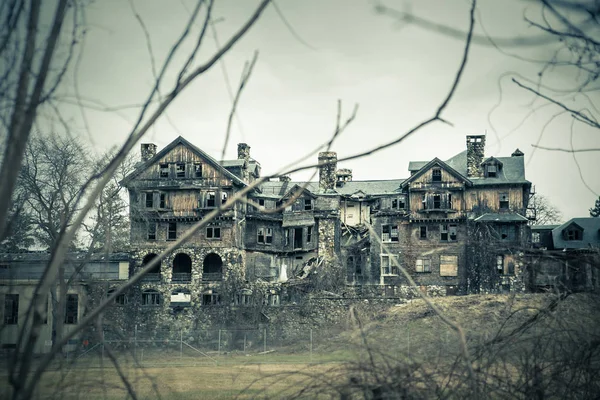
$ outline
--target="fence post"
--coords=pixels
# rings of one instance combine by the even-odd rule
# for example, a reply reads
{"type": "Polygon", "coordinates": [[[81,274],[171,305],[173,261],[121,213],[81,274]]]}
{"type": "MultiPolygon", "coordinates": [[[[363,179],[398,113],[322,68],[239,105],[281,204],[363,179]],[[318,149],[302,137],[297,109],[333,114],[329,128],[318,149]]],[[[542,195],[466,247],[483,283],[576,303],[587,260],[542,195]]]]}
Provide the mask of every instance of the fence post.
{"type": "Polygon", "coordinates": [[[245,354],[246,352],[246,346],[247,334],[245,331],[244,336],[244,345],[243,350],[245,354]]]}
{"type": "Polygon", "coordinates": [[[104,361],[105,343],[105,334],[103,329],[102,332],[102,357],[101,355],[102,368],[104,368],[104,361]]]}
{"type": "Polygon", "coordinates": [[[263,350],[265,353],[266,356],[267,346],[267,338],[266,334],[267,330],[268,329],[264,328],[263,333],[263,350]]]}
{"type": "Polygon", "coordinates": [[[313,360],[313,330],[314,329],[310,328],[310,360],[311,364],[313,360]]]}
{"type": "Polygon", "coordinates": [[[407,341],[408,349],[407,351],[409,359],[410,357],[410,325],[408,325],[407,328],[408,331],[407,336],[407,341]]]}
{"type": "Polygon", "coordinates": [[[221,329],[219,329],[218,336],[218,354],[220,357],[221,353],[221,329]]]}
{"type": "Polygon", "coordinates": [[[134,327],[134,357],[137,361],[137,323],[134,327]]]}
{"type": "Polygon", "coordinates": [[[183,331],[184,330],[180,329],[180,359],[182,359],[183,345],[183,331]]]}

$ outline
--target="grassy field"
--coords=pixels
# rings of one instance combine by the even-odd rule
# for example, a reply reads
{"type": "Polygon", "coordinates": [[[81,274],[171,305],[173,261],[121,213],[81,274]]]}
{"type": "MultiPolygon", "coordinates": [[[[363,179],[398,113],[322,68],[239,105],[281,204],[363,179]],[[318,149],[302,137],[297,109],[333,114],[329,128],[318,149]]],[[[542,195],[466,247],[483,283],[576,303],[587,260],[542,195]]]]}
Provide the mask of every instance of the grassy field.
{"type": "MultiPolygon", "coordinates": [[[[408,360],[427,366],[425,370],[429,371],[455,359],[459,351],[459,344],[456,334],[450,330],[421,299],[406,304],[393,306],[379,313],[360,312],[358,320],[345,322],[347,329],[329,336],[322,335],[310,354],[305,347],[272,349],[267,353],[236,353],[199,355],[193,352],[180,352],[176,350],[144,353],[142,362],[134,361],[129,353],[117,354],[123,375],[140,398],[184,399],[285,398],[311,385],[325,385],[347,381],[354,368],[364,362],[373,363],[408,360]]],[[[461,324],[466,333],[469,346],[473,351],[498,335],[510,333],[528,321],[556,297],[550,295],[495,296],[487,295],[440,298],[434,300],[445,315],[461,324]]],[[[35,399],[122,399],[127,397],[127,388],[106,356],[100,359],[97,354],[77,360],[63,360],[43,376],[35,399]]],[[[594,304],[588,295],[572,295],[555,310],[548,323],[559,321],[567,327],[581,324],[591,329],[598,324],[598,310],[589,308],[594,304]]],[[[528,346],[526,334],[519,333],[520,341],[511,346],[528,346]]],[[[318,391],[312,391],[305,398],[313,398],[318,391]]]]}

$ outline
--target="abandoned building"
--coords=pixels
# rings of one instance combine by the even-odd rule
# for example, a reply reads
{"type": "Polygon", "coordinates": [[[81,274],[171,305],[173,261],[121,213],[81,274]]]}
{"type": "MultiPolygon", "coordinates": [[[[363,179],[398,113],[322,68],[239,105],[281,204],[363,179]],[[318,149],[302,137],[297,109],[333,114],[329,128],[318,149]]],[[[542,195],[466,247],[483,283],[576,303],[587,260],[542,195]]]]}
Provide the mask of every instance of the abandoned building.
{"type": "MultiPolygon", "coordinates": [[[[284,176],[262,182],[249,190],[242,199],[200,231],[194,233],[188,241],[144,277],[143,290],[159,292],[161,299],[176,295],[188,302],[205,305],[218,304],[223,283],[234,281],[240,291],[254,282],[276,283],[305,276],[323,259],[344,266],[346,284],[352,287],[384,289],[387,295],[401,296],[409,285],[396,266],[402,265],[422,289],[437,294],[465,293],[483,282],[480,271],[484,261],[473,256],[474,237],[481,236],[480,245],[494,243],[490,261],[495,286],[510,290],[519,288],[520,261],[517,254],[529,241],[527,209],[532,184],[525,178],[523,153],[517,150],[509,157],[484,157],[485,135],[467,136],[466,150],[447,160],[410,161],[408,179],[354,181],[350,169],[338,169],[336,152],[319,153],[319,182],[294,182],[284,176]]],[[[261,164],[252,158],[248,144],[238,144],[238,159],[219,162],[180,136],[158,153],[155,144],[142,144],[142,159],[136,170],[123,181],[130,194],[132,272],[137,271],[209,213],[260,178],[261,164]]],[[[281,299],[277,290],[269,290],[263,302],[277,304],[281,299]]]]}
{"type": "Polygon", "coordinates": [[[528,263],[531,267],[532,275],[532,290],[569,290],[573,291],[596,290],[600,288],[600,278],[598,268],[600,264],[600,218],[585,217],[583,218],[574,218],[560,225],[541,225],[532,227],[532,248],[528,253],[528,263]]]}

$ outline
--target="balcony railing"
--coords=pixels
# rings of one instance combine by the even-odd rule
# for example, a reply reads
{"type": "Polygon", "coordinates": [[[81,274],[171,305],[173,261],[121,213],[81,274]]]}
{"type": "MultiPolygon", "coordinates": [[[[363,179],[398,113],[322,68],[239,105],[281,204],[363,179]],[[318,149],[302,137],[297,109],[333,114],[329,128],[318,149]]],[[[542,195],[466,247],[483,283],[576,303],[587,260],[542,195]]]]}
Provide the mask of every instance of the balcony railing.
{"type": "Polygon", "coordinates": [[[162,280],[161,279],[161,277],[159,273],[146,273],[142,278],[143,281],[153,281],[153,282],[162,280]]]}
{"type": "Polygon", "coordinates": [[[215,273],[203,273],[202,276],[202,281],[221,281],[223,278],[223,274],[219,272],[215,273]]]}
{"type": "Polygon", "coordinates": [[[191,282],[191,273],[173,273],[172,276],[172,282],[191,282]]]}

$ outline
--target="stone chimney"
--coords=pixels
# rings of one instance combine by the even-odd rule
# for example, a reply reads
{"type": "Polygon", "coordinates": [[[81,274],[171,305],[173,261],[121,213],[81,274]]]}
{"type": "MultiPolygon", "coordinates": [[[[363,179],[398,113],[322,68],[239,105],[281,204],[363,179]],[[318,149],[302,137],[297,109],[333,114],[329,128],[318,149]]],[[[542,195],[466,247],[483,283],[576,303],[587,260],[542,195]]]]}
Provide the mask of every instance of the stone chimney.
{"type": "Polygon", "coordinates": [[[336,182],[337,156],[336,152],[320,152],[318,156],[319,174],[319,185],[320,189],[325,190],[333,190],[335,186],[336,182]]]}
{"type": "Polygon", "coordinates": [[[466,137],[467,151],[467,177],[483,177],[483,170],[481,164],[484,158],[485,144],[485,135],[469,135],[466,137]]]}
{"type": "Polygon", "coordinates": [[[155,144],[151,143],[142,143],[141,146],[141,158],[142,162],[145,162],[149,160],[155,156],[157,147],[155,144]]]}
{"type": "Polygon", "coordinates": [[[517,148],[511,155],[511,157],[520,157],[524,156],[524,153],[517,148]]]}
{"type": "Polygon", "coordinates": [[[238,159],[243,159],[247,161],[245,162],[248,162],[250,158],[250,147],[248,144],[244,143],[238,143],[237,148],[238,155],[238,159]]]}

